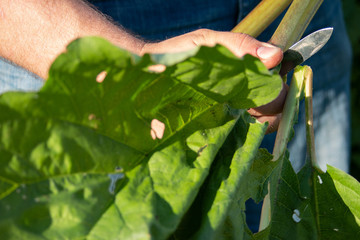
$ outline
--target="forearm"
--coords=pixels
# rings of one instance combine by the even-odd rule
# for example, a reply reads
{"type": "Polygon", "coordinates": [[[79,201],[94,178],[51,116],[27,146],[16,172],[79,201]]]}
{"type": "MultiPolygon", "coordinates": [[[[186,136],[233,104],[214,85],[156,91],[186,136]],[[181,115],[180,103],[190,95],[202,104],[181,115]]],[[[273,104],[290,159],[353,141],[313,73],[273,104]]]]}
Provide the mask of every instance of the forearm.
{"type": "Polygon", "coordinates": [[[135,53],[140,53],[143,42],[112,23],[81,0],[63,0],[59,1],[55,0],[1,0],[0,5],[0,56],[5,58],[37,74],[42,78],[46,78],[49,67],[58,54],[64,51],[67,44],[73,40],[82,36],[93,35],[101,36],[119,46],[135,53]]]}

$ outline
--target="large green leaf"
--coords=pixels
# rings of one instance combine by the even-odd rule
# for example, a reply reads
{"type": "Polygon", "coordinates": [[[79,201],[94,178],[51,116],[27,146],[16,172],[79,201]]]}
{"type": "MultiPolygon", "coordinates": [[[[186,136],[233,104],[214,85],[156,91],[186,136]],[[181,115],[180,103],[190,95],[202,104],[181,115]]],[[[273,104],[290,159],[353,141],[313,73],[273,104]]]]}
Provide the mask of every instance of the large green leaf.
{"type": "Polygon", "coordinates": [[[230,234],[237,239],[242,239],[244,228],[246,226],[244,213],[245,207],[245,201],[251,197],[257,200],[262,199],[264,192],[263,187],[272,170],[275,163],[270,161],[272,157],[267,151],[262,150],[258,152],[258,148],[266,130],[267,124],[255,123],[247,114],[239,119],[234,129],[220,150],[211,169],[210,173],[200,192],[173,237],[175,239],[223,239],[222,233],[236,230],[236,234],[230,234]],[[233,228],[228,226],[232,220],[237,221],[233,228]]]}
{"type": "MultiPolygon", "coordinates": [[[[240,111],[232,111],[230,107],[245,109],[267,103],[277,96],[282,85],[280,77],[268,71],[256,58],[249,56],[238,59],[222,46],[203,47],[181,62],[172,64],[162,73],[155,73],[148,70],[148,66],[155,64],[149,55],[138,58],[100,38],[83,38],[75,41],[67,47],[67,52],[59,56],[52,66],[45,86],[37,93],[10,92],[0,96],[0,228],[3,239],[151,239],[164,239],[174,231],[196,197],[208,174],[217,153],[244,113],[240,111]],[[154,138],[153,120],[164,124],[165,129],[163,137],[156,133],[154,138]],[[104,81],[97,81],[103,73],[107,74],[104,81]]],[[[261,127],[255,138],[261,138],[265,127],[261,127]]],[[[254,158],[253,153],[249,152],[249,160],[254,158]]],[[[235,166],[234,171],[242,171],[235,166]]],[[[251,150],[257,152],[255,145],[251,150]]]]}
{"type": "Polygon", "coordinates": [[[286,239],[291,237],[293,239],[358,239],[360,235],[359,207],[360,197],[359,191],[360,185],[356,180],[347,174],[333,167],[328,166],[328,173],[321,173],[314,169],[308,164],[297,174],[293,170],[287,156],[284,156],[281,172],[281,177],[278,184],[278,190],[272,206],[272,218],[268,239],[286,239]]]}
{"type": "Polygon", "coordinates": [[[198,196],[178,230],[174,236],[174,239],[244,239],[250,231],[247,229],[245,221],[245,201],[252,198],[259,202],[266,193],[267,180],[273,169],[276,163],[271,161],[272,157],[266,150],[258,150],[266,129],[267,125],[252,122],[246,114],[243,118],[239,119],[236,127],[228,138],[219,152],[216,161],[213,165],[209,176],[198,196]]]}
{"type": "Polygon", "coordinates": [[[323,174],[316,172],[313,173],[314,190],[314,194],[316,198],[318,208],[317,211],[318,218],[317,225],[319,233],[319,237],[322,239],[349,239],[353,238],[357,239],[360,238],[360,183],[352,177],[344,172],[332,166],[328,166],[327,173],[323,174]]]}
{"type": "MultiPolygon", "coordinates": [[[[269,239],[285,239],[290,237],[298,239],[317,239],[316,229],[314,215],[312,211],[312,204],[309,196],[304,194],[300,191],[300,184],[298,178],[291,165],[288,159],[288,154],[287,154],[277,161],[280,162],[275,172],[279,172],[280,177],[277,183],[277,187],[276,192],[272,192],[271,219],[269,235],[270,233],[269,239]]],[[[308,180],[305,187],[310,188],[310,182],[308,180]]]]}

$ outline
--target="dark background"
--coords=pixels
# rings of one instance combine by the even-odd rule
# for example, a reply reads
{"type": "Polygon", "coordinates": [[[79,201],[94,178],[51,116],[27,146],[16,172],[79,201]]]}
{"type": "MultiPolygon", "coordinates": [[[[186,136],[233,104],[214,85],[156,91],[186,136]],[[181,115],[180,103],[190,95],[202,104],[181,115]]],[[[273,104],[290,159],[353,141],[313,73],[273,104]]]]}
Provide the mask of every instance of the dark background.
{"type": "Polygon", "coordinates": [[[347,26],[348,33],[350,37],[352,45],[353,51],[353,63],[352,67],[351,90],[351,105],[352,115],[351,119],[352,123],[352,134],[351,157],[351,163],[350,174],[354,176],[360,182],[360,0],[343,0],[343,5],[344,15],[347,26]]]}

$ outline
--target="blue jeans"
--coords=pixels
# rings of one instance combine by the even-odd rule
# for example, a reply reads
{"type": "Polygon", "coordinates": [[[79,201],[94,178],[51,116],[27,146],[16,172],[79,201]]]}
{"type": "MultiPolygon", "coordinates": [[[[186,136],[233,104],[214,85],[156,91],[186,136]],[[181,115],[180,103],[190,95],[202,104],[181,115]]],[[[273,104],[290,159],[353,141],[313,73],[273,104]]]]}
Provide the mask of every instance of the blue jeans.
{"type": "Polygon", "coordinates": [[[40,89],[44,83],[43,79],[32,73],[24,69],[14,65],[10,63],[4,59],[0,57],[0,94],[4,92],[11,91],[36,91],[40,89]]]}
{"type": "MultiPolygon", "coordinates": [[[[334,26],[334,34],[322,50],[305,63],[314,69],[314,117],[317,159],[337,167],[345,171],[349,171],[350,137],[350,121],[349,92],[351,61],[351,48],[346,32],[342,14],[340,0],[324,0],[324,2],[308,28],[305,34],[309,33],[324,27],[334,26]]],[[[110,16],[117,22],[137,35],[149,40],[161,40],[185,33],[200,28],[207,28],[215,30],[229,31],[258,4],[261,0],[173,0],[169,1],[159,0],[94,0],[90,1],[101,11],[110,16]]],[[[13,90],[32,91],[41,88],[43,81],[39,78],[20,68],[0,60],[0,93],[13,90]]],[[[304,108],[303,103],[300,107],[299,122],[295,127],[296,134],[289,146],[291,160],[297,171],[303,164],[306,153],[304,115],[304,108]]],[[[247,219],[251,229],[256,230],[260,208],[250,203],[247,206],[247,219]]],[[[258,38],[263,41],[268,41],[280,20],[279,18],[258,38]]],[[[271,134],[266,136],[262,145],[272,151],[275,135],[271,134]]]]}

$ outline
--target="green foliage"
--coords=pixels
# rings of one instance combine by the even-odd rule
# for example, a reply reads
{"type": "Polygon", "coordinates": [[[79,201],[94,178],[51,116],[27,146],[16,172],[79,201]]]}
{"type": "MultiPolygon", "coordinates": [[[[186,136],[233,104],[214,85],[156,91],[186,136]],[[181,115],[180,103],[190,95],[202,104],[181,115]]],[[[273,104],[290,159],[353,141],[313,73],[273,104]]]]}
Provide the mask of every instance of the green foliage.
{"type": "Polygon", "coordinates": [[[320,173],[307,164],[297,175],[292,168],[287,154],[281,159],[282,163],[278,165],[281,176],[278,183],[276,195],[274,199],[272,211],[272,220],[268,230],[270,239],[287,239],[290,235],[294,239],[358,239],[360,236],[360,221],[359,206],[360,192],[359,183],[349,175],[329,165],[327,173],[320,173]]]}
{"type": "Polygon", "coordinates": [[[74,41],[53,64],[48,81],[38,93],[9,92],[0,96],[0,230],[2,239],[269,239],[276,237],[304,239],[309,235],[335,239],[338,233],[359,235],[359,183],[344,173],[329,167],[329,172],[320,176],[323,183],[316,182],[318,175],[309,167],[296,175],[285,157],[275,163],[268,152],[259,148],[267,126],[259,123],[249,116],[245,109],[271,102],[278,94],[283,83],[278,74],[269,72],[259,60],[250,56],[238,59],[222,46],[203,47],[181,56],[173,56],[183,61],[174,61],[161,73],[151,72],[148,67],[172,56],[153,56],[136,57],[99,38],[85,38],[74,41]],[[282,177],[275,184],[279,190],[274,193],[272,223],[263,232],[253,235],[245,224],[245,201],[250,198],[260,202],[266,194],[268,182],[274,175],[282,177]],[[295,223],[292,217],[294,209],[298,209],[300,221],[295,223]]]}
{"type": "MultiPolygon", "coordinates": [[[[0,228],[4,239],[34,238],[139,239],[150,238],[163,239],[171,234],[193,202],[206,178],[219,149],[235,127],[241,125],[247,127],[241,132],[246,140],[247,128],[257,128],[258,133],[246,142],[250,149],[247,157],[250,165],[267,126],[255,122],[243,111],[230,111],[229,106],[247,108],[267,103],[277,96],[281,87],[281,77],[272,74],[254,57],[246,56],[240,61],[224,47],[201,48],[186,60],[168,67],[164,73],[152,73],[147,68],[153,63],[149,55],[139,59],[101,39],[95,38],[85,38],[74,42],[68,47],[68,51],[57,59],[50,70],[50,76],[45,86],[39,92],[27,93],[12,92],[2,95],[0,101],[0,134],[1,138],[0,151],[0,197],[0,228]],[[165,123],[164,137],[153,140],[151,136],[151,123],[154,118],[165,123]],[[108,72],[105,80],[100,83],[95,79],[103,71],[108,72]]],[[[222,215],[226,215],[230,208],[225,205],[222,215]]]]}

